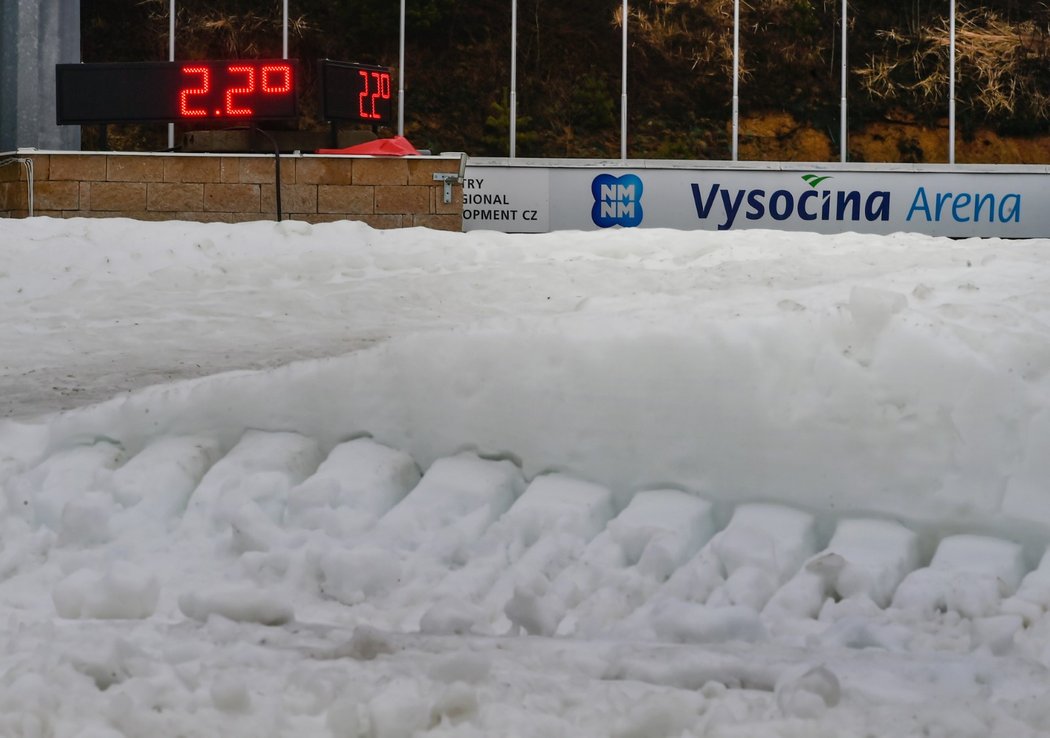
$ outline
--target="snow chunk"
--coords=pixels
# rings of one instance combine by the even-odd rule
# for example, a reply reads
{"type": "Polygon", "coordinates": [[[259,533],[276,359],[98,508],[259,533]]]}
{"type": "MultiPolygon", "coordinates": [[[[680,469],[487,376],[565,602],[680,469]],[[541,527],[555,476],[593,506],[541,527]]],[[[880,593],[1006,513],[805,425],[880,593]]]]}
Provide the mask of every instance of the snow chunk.
{"type": "Polygon", "coordinates": [[[448,686],[437,699],[432,708],[430,720],[430,725],[445,724],[455,725],[476,717],[479,711],[479,702],[476,690],[464,683],[458,682],[448,686]]]}
{"type": "Polygon", "coordinates": [[[964,572],[995,577],[1001,582],[1004,589],[1011,593],[1016,590],[1026,571],[1021,545],[1015,542],[975,535],[956,535],[944,539],[940,542],[929,568],[936,570],[964,572]]]}
{"type": "Polygon", "coordinates": [[[843,598],[865,595],[882,607],[888,605],[893,593],[904,577],[918,566],[919,558],[918,538],[915,532],[893,521],[868,519],[846,519],[840,521],[826,550],[841,557],[844,564],[833,580],[835,591],[843,598]]]}
{"type": "Polygon", "coordinates": [[[1023,617],[1026,625],[1030,625],[1045,612],[1050,609],[1050,548],[1044,554],[1037,568],[1026,575],[1014,595],[1003,602],[1002,608],[1003,614],[1015,614],[1023,617]]]}
{"type": "Polygon", "coordinates": [[[531,635],[552,635],[556,630],[561,613],[560,609],[553,607],[551,602],[545,599],[548,589],[548,580],[541,576],[534,576],[530,580],[515,586],[513,594],[503,610],[511,624],[531,635]]]}
{"type": "Polygon", "coordinates": [[[653,738],[657,736],[681,736],[690,734],[705,706],[705,698],[700,693],[680,692],[671,692],[664,694],[647,695],[629,706],[627,715],[613,723],[611,734],[612,738],[653,738]]]}
{"type": "Polygon", "coordinates": [[[190,530],[201,530],[200,526],[208,525],[211,532],[216,532],[229,523],[229,519],[244,505],[257,505],[275,522],[279,522],[284,516],[289,490],[301,482],[319,466],[321,455],[317,441],[297,433],[248,430],[229,453],[209,469],[190,499],[184,522],[190,530]]]}
{"type": "Polygon", "coordinates": [[[125,458],[121,447],[105,438],[90,445],[79,446],[54,453],[32,469],[8,479],[3,488],[9,513],[27,519],[39,526],[45,526],[56,532],[60,531],[62,514],[67,504],[94,490],[105,488],[113,471],[125,458]]]}
{"type": "Polygon", "coordinates": [[[710,503],[695,496],[676,490],[649,490],[635,494],[626,508],[608,526],[609,539],[621,548],[626,565],[636,566],[646,575],[662,580],[667,579],[675,569],[708,542],[715,532],[710,503]]]}
{"type": "Polygon", "coordinates": [[[605,487],[559,474],[539,476],[533,481],[501,522],[507,527],[514,528],[521,537],[526,548],[553,532],[572,534],[590,540],[602,530],[613,514],[613,502],[611,492],[605,487]]]}
{"type": "Polygon", "coordinates": [[[479,546],[481,552],[488,553],[487,564],[501,571],[482,602],[486,611],[505,614],[510,623],[534,634],[552,635],[562,612],[556,602],[544,601],[552,580],[584,552],[589,542],[603,530],[613,514],[613,499],[609,488],[558,474],[537,477],[511,509],[486,536],[479,546]]]}
{"type": "Polygon", "coordinates": [[[925,612],[954,611],[967,618],[979,618],[996,614],[1002,599],[1016,589],[1025,572],[1022,550],[1019,543],[974,535],[957,535],[942,540],[929,567],[911,573],[899,586],[893,598],[893,606],[925,612]]]}
{"type": "Polygon", "coordinates": [[[739,569],[749,566],[769,572],[779,581],[784,581],[798,570],[806,559],[814,553],[816,548],[816,537],[813,517],[807,513],[782,506],[767,504],[749,504],[739,506],[734,512],[729,524],[712,542],[715,551],[721,560],[726,574],[730,576],[739,569]]]}
{"type": "Polygon", "coordinates": [[[402,569],[399,561],[386,550],[371,544],[362,544],[351,549],[329,549],[322,556],[319,563],[322,592],[344,604],[354,605],[394,589],[400,579],[402,569]]]}
{"type": "Polygon", "coordinates": [[[992,617],[973,619],[971,626],[971,637],[975,646],[979,648],[987,648],[990,653],[997,656],[1001,656],[1009,652],[1013,647],[1015,635],[1024,629],[1024,620],[1018,615],[1000,615],[992,617]]]}
{"type": "Polygon", "coordinates": [[[372,738],[408,738],[429,726],[431,714],[431,705],[425,700],[417,680],[404,678],[392,682],[378,695],[370,701],[368,707],[372,738]]]}
{"type": "Polygon", "coordinates": [[[126,562],[116,562],[104,574],[85,568],[74,572],[59,582],[52,591],[52,598],[59,616],[68,619],[86,618],[111,619],[142,619],[150,617],[156,609],[160,592],[159,582],[154,575],[126,562]]]}
{"type": "Polygon", "coordinates": [[[183,593],[178,600],[179,609],[187,617],[204,622],[212,615],[218,615],[237,622],[249,622],[267,625],[282,625],[293,620],[294,612],[286,597],[276,592],[257,589],[242,585],[237,585],[183,593]]]}
{"type": "Polygon", "coordinates": [[[417,486],[397,505],[380,519],[370,538],[386,547],[410,552],[418,551],[440,559],[447,559],[478,539],[487,527],[508,509],[525,485],[520,470],[509,461],[491,461],[469,453],[437,460],[426,472],[417,486]]]}
{"type": "Polygon", "coordinates": [[[447,598],[441,600],[427,610],[420,620],[420,632],[428,634],[463,635],[470,632],[474,623],[479,622],[482,618],[483,614],[480,608],[469,603],[453,599],[447,598]]]}
{"type": "Polygon", "coordinates": [[[896,588],[905,575],[915,569],[918,563],[918,537],[913,531],[893,521],[848,519],[839,522],[832,540],[824,551],[809,560],[801,570],[772,597],[763,614],[768,618],[796,617],[813,618],[819,614],[827,598],[836,595],[840,598],[866,597],[881,607],[887,606],[896,588]]]}
{"type": "Polygon", "coordinates": [[[151,527],[165,523],[183,512],[191,495],[207,471],[220,458],[221,450],[217,440],[201,436],[175,436],[161,438],[150,444],[113,473],[111,484],[114,500],[125,508],[134,508],[134,512],[125,512],[122,523],[128,528],[145,524],[151,527]]]}
{"type": "Polygon", "coordinates": [[[57,541],[60,545],[71,547],[84,548],[104,543],[110,540],[112,535],[112,527],[111,522],[117,509],[110,495],[98,492],[89,492],[81,496],[66,502],[61,511],[59,530],[57,541]]]}
{"type": "Polygon", "coordinates": [[[313,475],[291,490],[289,494],[286,519],[289,524],[314,529],[321,529],[335,536],[344,536],[363,531],[372,526],[376,520],[403,499],[420,481],[420,470],[409,455],[366,438],[344,442],[334,448],[313,475]]]}
{"type": "Polygon", "coordinates": [[[558,627],[558,633],[592,635],[599,633],[637,608],[715,534],[710,502],[678,490],[649,490],[635,494],[628,505],[586,549],[578,561],[558,575],[551,589],[562,610],[570,609],[558,627]]]}
{"type": "Polygon", "coordinates": [[[810,719],[821,717],[827,708],[836,706],[841,698],[841,689],[839,681],[835,674],[823,665],[806,668],[800,675],[796,670],[787,672],[778,679],[774,690],[778,707],[787,716],[810,719]]]}

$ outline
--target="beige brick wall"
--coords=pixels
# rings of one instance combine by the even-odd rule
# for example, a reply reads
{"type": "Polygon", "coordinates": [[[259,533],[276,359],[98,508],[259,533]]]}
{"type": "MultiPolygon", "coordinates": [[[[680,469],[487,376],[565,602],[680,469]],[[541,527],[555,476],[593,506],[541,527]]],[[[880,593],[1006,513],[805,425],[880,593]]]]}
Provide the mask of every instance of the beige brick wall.
{"type": "MultiPolygon", "coordinates": [[[[121,216],[147,220],[172,219],[231,222],[272,219],[276,217],[275,161],[271,155],[245,156],[194,154],[162,154],[52,153],[27,155],[34,161],[34,214],[58,217],[90,216],[105,217],[121,216]]],[[[461,230],[462,187],[454,186],[452,203],[443,203],[443,183],[433,180],[433,173],[458,171],[459,159],[441,158],[283,156],[281,160],[281,201],[283,218],[317,223],[344,219],[359,220],[381,229],[420,226],[456,231],[461,230]]],[[[28,214],[27,193],[24,168],[16,166],[0,167],[0,217],[23,217],[28,214]]]]}

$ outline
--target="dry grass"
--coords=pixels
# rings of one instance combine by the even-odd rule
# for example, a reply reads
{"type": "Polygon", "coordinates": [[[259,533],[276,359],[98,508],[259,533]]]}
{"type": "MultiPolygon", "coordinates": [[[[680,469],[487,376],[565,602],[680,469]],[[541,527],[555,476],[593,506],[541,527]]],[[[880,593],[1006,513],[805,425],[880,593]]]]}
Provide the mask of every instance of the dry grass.
{"type": "MultiPolygon", "coordinates": [[[[966,105],[991,117],[1013,115],[1024,109],[1028,114],[1044,120],[1050,117],[1050,77],[1047,73],[1048,45],[1046,31],[1031,22],[1010,23],[992,11],[975,10],[958,14],[956,33],[956,97],[966,105]]],[[[853,70],[868,94],[875,100],[903,103],[916,102],[922,105],[943,105],[949,93],[950,55],[949,19],[941,19],[938,23],[922,26],[910,33],[900,29],[880,31],[878,36],[885,42],[882,54],[872,57],[864,67],[853,70]]]]}
{"type": "MultiPolygon", "coordinates": [[[[214,9],[189,13],[186,8],[176,6],[177,37],[187,48],[182,52],[183,56],[190,58],[216,55],[225,58],[255,58],[280,52],[282,28],[281,12],[263,8],[245,13],[234,14],[214,9]]],[[[169,9],[167,0],[142,0],[142,5],[148,7],[151,19],[166,30],[169,9]]],[[[301,38],[310,31],[315,30],[305,16],[289,17],[288,22],[289,36],[301,38]]]]}
{"type": "MultiPolygon", "coordinates": [[[[678,68],[687,68],[693,72],[702,72],[713,75],[724,75],[730,72],[732,64],[732,34],[733,0],[656,0],[647,7],[631,7],[630,29],[637,39],[635,43],[656,51],[675,63],[678,68]]],[[[622,21],[622,8],[615,10],[615,24],[618,28],[622,21]]],[[[742,75],[746,75],[748,70],[741,68],[742,75]]]]}

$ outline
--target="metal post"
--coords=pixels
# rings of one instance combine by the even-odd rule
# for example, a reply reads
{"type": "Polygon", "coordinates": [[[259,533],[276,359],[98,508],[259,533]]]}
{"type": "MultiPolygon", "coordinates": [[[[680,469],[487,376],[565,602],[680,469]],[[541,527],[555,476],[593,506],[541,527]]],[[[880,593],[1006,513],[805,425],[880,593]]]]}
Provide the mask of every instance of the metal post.
{"type": "Polygon", "coordinates": [[[399,58],[398,79],[399,83],[398,96],[398,136],[404,136],[405,95],[404,75],[405,61],[405,35],[406,23],[405,0],[400,0],[399,50],[399,58]]]}
{"type": "MultiPolygon", "coordinates": [[[[173,62],[175,58],[175,0],[169,0],[169,62],[173,62]]],[[[174,142],[175,136],[174,127],[174,123],[168,123],[168,150],[174,150],[174,142]]]]}
{"type": "Polygon", "coordinates": [[[282,58],[287,59],[289,54],[289,23],[288,0],[283,0],[282,31],[282,58]]]}
{"type": "Polygon", "coordinates": [[[517,48],[517,0],[512,0],[511,52],[511,72],[509,99],[509,158],[516,158],[516,128],[517,106],[516,98],[517,74],[516,54],[517,48]]]}
{"type": "Polygon", "coordinates": [[[847,115],[848,58],[847,54],[848,46],[848,16],[848,0],[842,0],[841,21],[842,26],[841,31],[841,100],[840,143],[840,161],[844,164],[847,160],[847,138],[848,134],[847,115]]]}
{"type": "Polygon", "coordinates": [[[732,161],[738,161],[739,115],[739,36],[740,14],[740,0],[734,0],[733,74],[732,117],[732,132],[731,155],[732,161]]]}
{"type": "Polygon", "coordinates": [[[621,143],[620,150],[621,160],[627,160],[627,61],[628,27],[628,0],[623,0],[622,13],[622,70],[621,101],[621,143]]]}
{"type": "Polygon", "coordinates": [[[950,0],[950,69],[949,126],[949,164],[955,164],[955,138],[956,116],[956,97],[955,93],[956,77],[956,0],[950,0]]]}

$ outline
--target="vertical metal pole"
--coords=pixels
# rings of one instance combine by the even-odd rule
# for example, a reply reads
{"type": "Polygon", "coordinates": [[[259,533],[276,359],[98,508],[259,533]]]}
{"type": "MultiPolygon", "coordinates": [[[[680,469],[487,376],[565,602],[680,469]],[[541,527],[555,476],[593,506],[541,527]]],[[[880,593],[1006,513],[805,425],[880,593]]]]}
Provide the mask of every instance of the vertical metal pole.
{"type": "Polygon", "coordinates": [[[842,0],[841,21],[842,26],[841,31],[841,110],[840,133],[840,161],[844,164],[847,160],[847,138],[848,134],[847,113],[848,49],[848,16],[848,0],[842,0]]]}
{"type": "MultiPolygon", "coordinates": [[[[169,62],[175,61],[175,0],[169,0],[169,62]]],[[[174,129],[174,123],[168,123],[168,149],[173,151],[175,134],[174,129]]]]}
{"type": "Polygon", "coordinates": [[[405,93],[404,75],[405,61],[405,31],[406,25],[405,0],[400,0],[399,48],[399,59],[398,78],[399,82],[398,97],[398,135],[403,137],[404,133],[405,93]]]}
{"type": "Polygon", "coordinates": [[[732,132],[731,155],[732,161],[738,161],[739,117],[739,36],[740,14],[740,0],[734,0],[733,74],[732,117],[732,132]]]}
{"type": "Polygon", "coordinates": [[[956,116],[956,97],[955,93],[956,77],[956,0],[951,0],[950,7],[950,69],[949,128],[949,164],[955,164],[955,138],[956,116]]]}
{"type": "Polygon", "coordinates": [[[517,66],[516,62],[517,50],[517,0],[512,0],[511,52],[511,72],[509,106],[509,157],[516,158],[516,131],[517,103],[516,99],[517,93],[517,66]]]}
{"type": "Polygon", "coordinates": [[[288,0],[283,0],[282,29],[282,58],[287,59],[289,54],[289,15],[288,0]]]}
{"type": "Polygon", "coordinates": [[[621,136],[620,154],[621,160],[627,160],[627,61],[628,27],[628,0],[623,0],[622,11],[622,58],[621,111],[621,136]]]}

